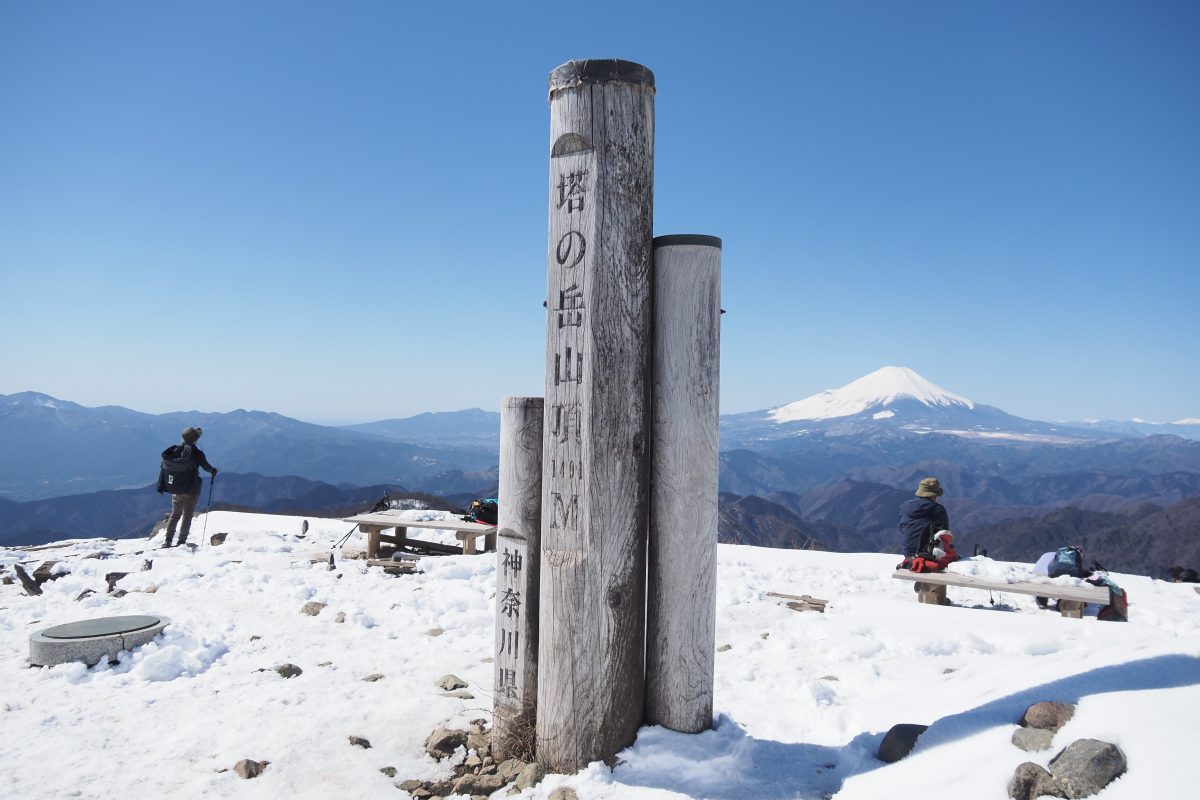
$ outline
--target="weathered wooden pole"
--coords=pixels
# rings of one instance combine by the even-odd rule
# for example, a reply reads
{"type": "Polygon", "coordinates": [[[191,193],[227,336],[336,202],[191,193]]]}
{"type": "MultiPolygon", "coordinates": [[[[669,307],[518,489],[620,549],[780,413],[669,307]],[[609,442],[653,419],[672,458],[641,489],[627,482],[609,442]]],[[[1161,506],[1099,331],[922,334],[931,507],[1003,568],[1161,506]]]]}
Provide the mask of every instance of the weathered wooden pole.
{"type": "Polygon", "coordinates": [[[645,548],[648,509],[649,371],[652,301],[651,272],[654,79],[649,69],[624,60],[570,61],[549,74],[551,137],[548,262],[548,305],[543,487],[543,518],[537,733],[538,760],[550,770],[573,773],[592,761],[609,758],[634,740],[644,706],[645,548]]]}
{"type": "Polygon", "coordinates": [[[646,721],[691,734],[712,726],[716,599],[716,565],[718,522],[718,450],[721,240],[713,236],[681,235],[654,238],[655,340],[652,371],[653,401],[650,534],[649,543],[646,721]]]}
{"type": "Polygon", "coordinates": [[[496,554],[497,558],[495,687],[491,744],[496,761],[512,757],[533,760],[537,692],[541,502],[544,403],[541,397],[506,397],[502,405],[496,554]]]}

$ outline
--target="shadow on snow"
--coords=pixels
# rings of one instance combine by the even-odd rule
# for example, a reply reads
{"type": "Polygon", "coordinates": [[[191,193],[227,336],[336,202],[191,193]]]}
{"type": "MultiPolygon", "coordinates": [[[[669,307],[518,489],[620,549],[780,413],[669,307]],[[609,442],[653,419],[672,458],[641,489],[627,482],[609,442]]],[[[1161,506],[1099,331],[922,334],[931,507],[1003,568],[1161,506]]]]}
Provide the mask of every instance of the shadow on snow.
{"type": "MultiPolygon", "coordinates": [[[[660,726],[642,727],[635,744],[621,754],[622,763],[612,772],[612,780],[618,784],[668,790],[707,800],[745,800],[748,796],[762,800],[817,800],[834,796],[846,779],[887,765],[874,758],[885,732],[862,732],[841,747],[756,739],[729,716],[718,716],[714,729],[693,735],[676,733],[660,726]]],[[[1046,700],[1076,704],[1083,698],[1104,693],[1168,689],[1200,684],[1200,659],[1180,654],[1162,656],[1093,669],[1017,692],[969,710],[937,719],[921,737],[914,753],[960,740],[997,726],[1016,726],[1029,705],[1046,700]]]]}

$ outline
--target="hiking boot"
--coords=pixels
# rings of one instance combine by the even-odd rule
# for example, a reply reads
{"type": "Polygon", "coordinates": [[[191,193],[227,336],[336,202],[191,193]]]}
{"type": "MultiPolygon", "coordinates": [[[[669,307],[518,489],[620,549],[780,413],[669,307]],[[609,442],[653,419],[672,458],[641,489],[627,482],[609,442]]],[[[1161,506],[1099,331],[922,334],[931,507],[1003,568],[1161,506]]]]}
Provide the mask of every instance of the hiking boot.
{"type": "Polygon", "coordinates": [[[163,544],[161,545],[161,549],[167,549],[172,547],[172,537],[168,536],[165,540],[163,544]]]}
{"type": "Polygon", "coordinates": [[[188,544],[186,535],[185,537],[180,538],[176,546],[184,546],[188,544]]]}

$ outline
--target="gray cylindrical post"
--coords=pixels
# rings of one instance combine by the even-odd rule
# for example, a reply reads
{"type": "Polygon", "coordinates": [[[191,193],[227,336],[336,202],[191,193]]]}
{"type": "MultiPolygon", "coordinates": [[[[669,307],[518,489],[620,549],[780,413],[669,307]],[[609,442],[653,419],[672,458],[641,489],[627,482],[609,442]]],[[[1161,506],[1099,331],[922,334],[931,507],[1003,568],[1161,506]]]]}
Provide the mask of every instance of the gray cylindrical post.
{"type": "Polygon", "coordinates": [[[493,756],[499,761],[512,757],[533,761],[537,690],[538,610],[541,521],[541,497],[544,401],[539,397],[506,397],[502,404],[497,528],[495,689],[491,743],[493,756]]]}
{"type": "Polygon", "coordinates": [[[653,399],[650,536],[649,543],[646,722],[693,734],[712,726],[718,515],[718,449],[721,240],[715,237],[682,235],[654,238],[655,338],[652,375],[653,399]]]}
{"type": "Polygon", "coordinates": [[[651,341],[653,74],[643,66],[619,60],[571,61],[553,71],[548,79],[551,122],[546,373],[537,735],[538,760],[551,771],[574,772],[595,760],[609,758],[634,740],[644,705],[645,543],[648,512],[648,378],[651,341]]]}

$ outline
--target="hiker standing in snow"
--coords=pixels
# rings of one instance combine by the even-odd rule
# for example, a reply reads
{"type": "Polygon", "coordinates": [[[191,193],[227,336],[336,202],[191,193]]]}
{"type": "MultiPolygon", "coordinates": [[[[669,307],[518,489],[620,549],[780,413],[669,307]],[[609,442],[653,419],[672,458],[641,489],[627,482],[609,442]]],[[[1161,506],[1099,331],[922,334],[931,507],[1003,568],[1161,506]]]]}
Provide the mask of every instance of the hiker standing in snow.
{"type": "Polygon", "coordinates": [[[936,500],[944,493],[939,480],[933,477],[922,478],[913,498],[901,506],[900,526],[903,537],[903,553],[907,562],[919,553],[929,553],[934,533],[950,528],[947,510],[936,500]]]}
{"type": "Polygon", "coordinates": [[[170,446],[162,454],[162,463],[157,489],[159,493],[167,492],[172,494],[172,505],[167,527],[164,548],[171,548],[178,524],[180,536],[178,545],[186,545],[193,515],[202,490],[202,480],[198,474],[201,466],[213,476],[219,471],[208,462],[204,453],[195,445],[202,434],[202,428],[190,427],[182,431],[183,444],[170,446]]]}

